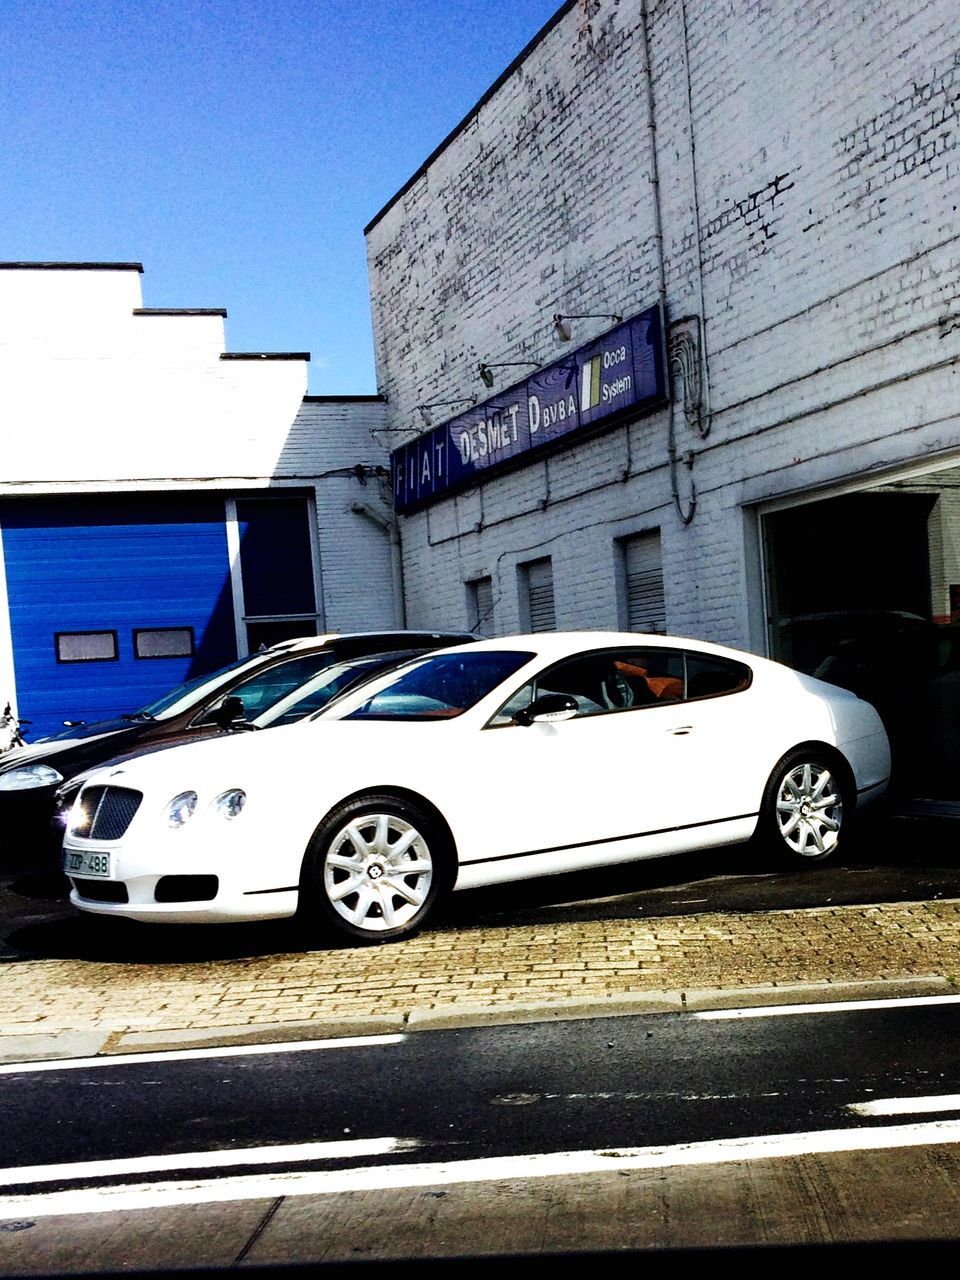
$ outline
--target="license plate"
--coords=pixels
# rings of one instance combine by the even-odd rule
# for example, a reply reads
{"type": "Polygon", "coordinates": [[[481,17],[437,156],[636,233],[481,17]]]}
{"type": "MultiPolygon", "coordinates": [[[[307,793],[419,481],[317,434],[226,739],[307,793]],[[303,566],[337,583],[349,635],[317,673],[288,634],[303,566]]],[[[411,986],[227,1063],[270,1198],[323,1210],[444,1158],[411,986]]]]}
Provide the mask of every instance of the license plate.
{"type": "Polygon", "coordinates": [[[111,853],[101,853],[70,851],[65,850],[63,854],[63,869],[68,875],[89,878],[110,878],[111,870],[111,853]]]}

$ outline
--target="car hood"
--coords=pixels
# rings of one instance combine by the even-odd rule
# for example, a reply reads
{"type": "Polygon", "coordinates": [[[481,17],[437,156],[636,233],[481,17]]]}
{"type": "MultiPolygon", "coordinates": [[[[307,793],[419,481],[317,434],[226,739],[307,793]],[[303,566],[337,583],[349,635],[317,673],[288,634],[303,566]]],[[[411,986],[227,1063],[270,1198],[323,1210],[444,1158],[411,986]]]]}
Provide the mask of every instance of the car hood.
{"type": "Polygon", "coordinates": [[[36,741],[33,745],[60,744],[132,729],[138,726],[152,721],[152,717],[135,713],[130,713],[99,721],[79,723],[65,728],[36,741]]]}
{"type": "Polygon", "coordinates": [[[389,766],[403,771],[411,760],[420,762],[435,750],[442,750],[456,721],[435,722],[339,721],[300,722],[270,729],[267,733],[239,734],[166,748],[85,772],[86,780],[148,791],[230,787],[254,788],[276,780],[284,786],[308,785],[315,788],[321,778],[334,784],[342,776],[354,787],[359,773],[375,781],[373,769],[389,766]]]}
{"type": "Polygon", "coordinates": [[[21,766],[59,756],[75,747],[89,744],[101,738],[115,738],[118,752],[125,737],[134,738],[142,722],[132,723],[126,720],[115,720],[77,727],[61,734],[6,751],[0,757],[0,772],[4,772],[21,766]]]}
{"type": "MultiPolygon", "coordinates": [[[[117,753],[109,755],[67,778],[58,788],[57,793],[58,797],[74,796],[92,776],[105,770],[113,770],[134,760],[138,761],[146,756],[173,749],[179,746],[196,744],[199,740],[187,730],[179,736],[139,744],[133,743],[127,751],[120,750],[125,744],[121,741],[116,742],[117,753]]],[[[229,730],[222,730],[222,736],[215,739],[219,741],[233,733],[229,730]]],[[[214,740],[213,734],[210,740],[214,740]]]]}

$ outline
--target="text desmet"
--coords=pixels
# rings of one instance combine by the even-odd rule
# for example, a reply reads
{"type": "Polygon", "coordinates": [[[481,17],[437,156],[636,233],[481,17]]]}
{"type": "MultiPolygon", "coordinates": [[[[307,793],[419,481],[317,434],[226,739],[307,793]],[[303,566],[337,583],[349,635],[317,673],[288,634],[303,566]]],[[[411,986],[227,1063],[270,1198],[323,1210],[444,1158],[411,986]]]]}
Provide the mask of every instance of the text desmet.
{"type": "Polygon", "coordinates": [[[515,404],[491,411],[484,419],[461,430],[455,438],[463,463],[477,462],[508,447],[517,443],[519,404],[515,404]]]}

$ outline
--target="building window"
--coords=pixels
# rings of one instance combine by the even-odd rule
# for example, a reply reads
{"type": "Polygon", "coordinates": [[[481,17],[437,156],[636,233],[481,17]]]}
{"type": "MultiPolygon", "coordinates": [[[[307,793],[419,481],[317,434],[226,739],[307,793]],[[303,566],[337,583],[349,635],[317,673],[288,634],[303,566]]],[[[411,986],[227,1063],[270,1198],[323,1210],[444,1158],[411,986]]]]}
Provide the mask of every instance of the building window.
{"type": "Polygon", "coordinates": [[[621,623],[628,631],[665,633],[666,618],[661,546],[659,530],[620,539],[621,565],[621,623]]]}
{"type": "Polygon", "coordinates": [[[556,630],[556,622],[552,562],[549,557],[520,565],[520,595],[521,615],[525,622],[527,629],[532,632],[542,632],[556,630]]]}
{"type": "Polygon", "coordinates": [[[493,586],[491,577],[481,577],[466,582],[468,629],[480,636],[493,635],[493,586]]]}
{"type": "Polygon", "coordinates": [[[98,661],[118,661],[118,651],[117,632],[110,631],[55,633],[55,647],[57,662],[68,663],[98,661]]]}
{"type": "Polygon", "coordinates": [[[192,657],[195,651],[193,627],[171,628],[135,629],[133,633],[133,644],[135,657],[140,659],[192,657]]]}

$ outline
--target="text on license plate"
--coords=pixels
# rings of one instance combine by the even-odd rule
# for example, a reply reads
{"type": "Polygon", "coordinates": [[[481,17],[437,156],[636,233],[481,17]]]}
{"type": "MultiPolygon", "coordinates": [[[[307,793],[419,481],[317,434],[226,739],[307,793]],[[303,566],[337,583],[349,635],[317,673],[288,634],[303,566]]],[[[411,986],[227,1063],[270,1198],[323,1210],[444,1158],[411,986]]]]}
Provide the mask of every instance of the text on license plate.
{"type": "Polygon", "coordinates": [[[99,853],[64,851],[63,858],[63,868],[66,873],[73,876],[99,878],[109,878],[111,869],[111,853],[99,853]]]}

